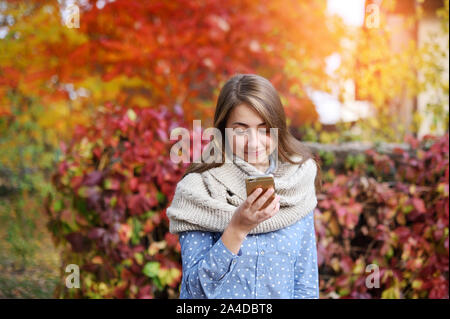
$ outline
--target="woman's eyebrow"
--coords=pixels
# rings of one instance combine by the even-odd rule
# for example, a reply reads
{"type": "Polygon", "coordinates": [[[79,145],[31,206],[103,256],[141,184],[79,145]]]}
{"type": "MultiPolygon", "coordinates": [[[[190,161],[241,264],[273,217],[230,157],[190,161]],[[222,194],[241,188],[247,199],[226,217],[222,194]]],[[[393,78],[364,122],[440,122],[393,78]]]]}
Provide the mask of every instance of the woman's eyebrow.
{"type": "MultiPolygon", "coordinates": [[[[235,124],[248,127],[249,126],[245,123],[239,122],[233,122],[232,125],[236,125],[235,124]]],[[[263,122],[257,125],[258,126],[264,125],[267,123],[263,122]]]]}

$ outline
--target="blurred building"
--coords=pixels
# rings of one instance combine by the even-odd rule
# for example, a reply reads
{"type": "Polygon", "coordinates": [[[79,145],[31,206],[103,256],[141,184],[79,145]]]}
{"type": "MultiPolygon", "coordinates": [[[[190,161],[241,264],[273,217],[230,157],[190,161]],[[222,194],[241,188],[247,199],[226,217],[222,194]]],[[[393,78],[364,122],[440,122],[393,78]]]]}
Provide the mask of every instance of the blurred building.
{"type": "MultiPolygon", "coordinates": [[[[375,5],[386,17],[386,25],[381,27],[389,29],[392,33],[390,46],[394,52],[399,51],[410,39],[415,40],[419,47],[431,40],[441,47],[442,52],[446,52],[446,56],[441,56],[440,61],[436,61],[443,71],[442,76],[448,80],[449,74],[448,45],[448,34],[443,34],[441,26],[441,20],[436,14],[436,10],[444,6],[444,0],[424,0],[421,4],[423,11],[423,17],[409,28],[404,27],[407,18],[413,16],[418,5],[419,0],[397,0],[394,7],[388,11],[384,9],[382,0],[352,0],[348,1],[334,0],[328,0],[329,13],[340,15],[350,28],[357,33],[368,28],[374,21],[370,21],[371,6],[375,5]]],[[[341,84],[344,89],[339,99],[338,92],[328,93],[317,91],[310,91],[309,96],[314,103],[320,116],[320,121],[324,127],[332,130],[337,122],[349,122],[354,124],[361,118],[365,118],[374,115],[372,103],[362,98],[354,81],[350,79],[341,84]]],[[[427,105],[432,103],[439,99],[447,102],[442,106],[448,111],[448,96],[438,96],[438,92],[429,87],[426,91],[413,97],[407,97],[406,91],[390,101],[389,110],[397,115],[408,133],[413,120],[413,111],[418,110],[423,119],[418,135],[420,137],[430,132],[433,119],[432,113],[427,109],[427,105]]],[[[340,64],[339,56],[330,57],[331,71],[340,64]]],[[[346,45],[350,51],[354,50],[356,44],[350,40],[346,45]]],[[[443,134],[444,128],[440,127],[433,134],[443,134]]],[[[417,74],[417,78],[424,75],[417,74]]]]}
{"type": "MultiPolygon", "coordinates": [[[[436,11],[444,6],[444,0],[427,0],[423,1],[415,0],[396,0],[395,7],[386,12],[386,26],[382,26],[389,29],[392,34],[390,46],[394,52],[398,52],[411,40],[415,40],[418,46],[421,47],[429,41],[433,41],[445,55],[440,57],[435,61],[443,71],[441,74],[448,82],[449,72],[448,34],[442,33],[441,19],[437,16],[436,11]],[[408,28],[405,26],[408,18],[414,16],[417,7],[419,3],[423,10],[423,16],[408,28]]],[[[423,119],[418,134],[419,137],[431,132],[431,128],[433,120],[433,113],[426,106],[439,101],[446,101],[442,107],[448,112],[449,107],[448,96],[444,96],[438,91],[429,87],[424,92],[412,97],[408,97],[405,91],[390,102],[389,110],[396,113],[402,124],[408,132],[413,120],[413,111],[418,110],[423,119]]],[[[373,21],[369,21],[371,12],[370,6],[376,5],[382,13],[383,9],[383,4],[381,0],[367,0],[365,3],[365,16],[363,29],[368,28],[373,21]]],[[[437,126],[433,134],[443,134],[445,128],[437,126]]],[[[358,89],[356,86],[355,91],[355,97],[358,101],[358,89]]],[[[417,73],[417,77],[421,78],[425,75],[417,73]]]]}

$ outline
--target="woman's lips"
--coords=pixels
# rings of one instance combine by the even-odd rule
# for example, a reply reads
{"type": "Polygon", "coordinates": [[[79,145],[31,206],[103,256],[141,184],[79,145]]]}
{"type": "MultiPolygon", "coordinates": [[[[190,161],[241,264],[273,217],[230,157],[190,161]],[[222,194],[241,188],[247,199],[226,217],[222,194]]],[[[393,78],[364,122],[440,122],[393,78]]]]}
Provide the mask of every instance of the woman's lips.
{"type": "Polygon", "coordinates": [[[256,155],[264,153],[263,152],[263,150],[259,150],[261,151],[249,152],[245,152],[245,154],[250,155],[256,155]]]}

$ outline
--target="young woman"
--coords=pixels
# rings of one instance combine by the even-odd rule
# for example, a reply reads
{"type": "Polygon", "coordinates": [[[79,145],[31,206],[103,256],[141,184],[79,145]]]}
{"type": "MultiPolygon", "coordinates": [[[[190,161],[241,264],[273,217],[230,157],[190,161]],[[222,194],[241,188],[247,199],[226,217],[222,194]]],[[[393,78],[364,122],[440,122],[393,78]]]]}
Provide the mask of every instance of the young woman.
{"type": "Polygon", "coordinates": [[[214,116],[214,126],[222,133],[220,161],[209,163],[192,163],[177,186],[171,205],[166,210],[170,223],[170,232],[179,236],[183,269],[180,298],[259,298],[319,298],[318,266],[314,222],[314,209],[317,205],[316,190],[321,191],[320,168],[307,148],[290,134],[287,128],[284,110],[277,92],[268,79],[254,74],[237,74],[227,81],[220,92],[214,116]],[[259,187],[247,197],[245,178],[252,175],[260,175],[266,172],[274,177],[275,187],[264,192],[259,187]],[[275,144],[273,135],[269,134],[270,128],[278,128],[275,144]],[[275,197],[266,208],[262,208],[274,191],[275,197]],[[271,161],[275,159],[276,167],[272,172],[271,161]]]}

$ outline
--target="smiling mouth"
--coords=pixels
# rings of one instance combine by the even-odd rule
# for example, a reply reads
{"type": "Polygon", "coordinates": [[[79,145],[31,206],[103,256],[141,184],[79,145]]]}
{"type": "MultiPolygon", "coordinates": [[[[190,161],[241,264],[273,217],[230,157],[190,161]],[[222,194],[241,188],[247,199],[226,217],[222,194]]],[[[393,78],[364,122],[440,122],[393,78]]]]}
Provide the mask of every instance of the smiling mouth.
{"type": "Polygon", "coordinates": [[[252,154],[258,155],[256,154],[261,154],[265,151],[263,150],[259,150],[261,151],[249,152],[244,152],[245,154],[249,154],[254,155],[252,154]]]}

